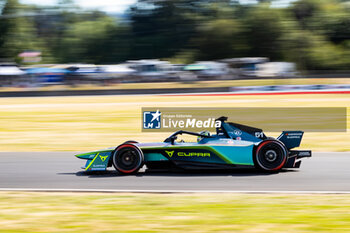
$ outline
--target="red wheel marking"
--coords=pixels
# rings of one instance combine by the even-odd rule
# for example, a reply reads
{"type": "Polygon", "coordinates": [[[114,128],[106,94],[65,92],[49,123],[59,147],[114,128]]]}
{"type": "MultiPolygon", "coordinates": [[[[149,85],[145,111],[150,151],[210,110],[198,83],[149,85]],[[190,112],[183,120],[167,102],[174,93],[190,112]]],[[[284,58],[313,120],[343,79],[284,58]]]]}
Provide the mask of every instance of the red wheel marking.
{"type": "Polygon", "coordinates": [[[257,153],[259,152],[262,146],[272,141],[265,141],[263,142],[258,146],[257,153]]]}
{"type": "Polygon", "coordinates": [[[131,147],[135,148],[137,147],[131,144],[124,144],[119,146],[118,145],[117,150],[118,150],[125,147],[131,147]]]}

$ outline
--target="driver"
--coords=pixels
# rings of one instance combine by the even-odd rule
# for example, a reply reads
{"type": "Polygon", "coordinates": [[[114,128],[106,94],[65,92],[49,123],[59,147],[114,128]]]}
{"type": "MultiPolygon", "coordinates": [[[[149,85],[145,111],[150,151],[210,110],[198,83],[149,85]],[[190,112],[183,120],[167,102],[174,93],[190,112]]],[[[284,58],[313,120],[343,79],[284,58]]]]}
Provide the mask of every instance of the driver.
{"type": "MultiPolygon", "coordinates": [[[[210,132],[208,131],[201,131],[199,134],[206,136],[210,136],[210,132]]],[[[205,137],[200,136],[197,137],[197,142],[199,142],[205,137]]]]}

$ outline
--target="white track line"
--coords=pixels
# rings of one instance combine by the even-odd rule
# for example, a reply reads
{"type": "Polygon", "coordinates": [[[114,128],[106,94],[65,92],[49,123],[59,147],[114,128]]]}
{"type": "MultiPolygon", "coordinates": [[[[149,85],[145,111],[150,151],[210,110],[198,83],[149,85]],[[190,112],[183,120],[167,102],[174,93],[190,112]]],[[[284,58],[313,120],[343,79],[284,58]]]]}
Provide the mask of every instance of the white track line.
{"type": "Polygon", "coordinates": [[[121,190],[115,189],[55,189],[47,188],[49,189],[41,188],[0,188],[0,191],[13,191],[36,192],[89,192],[94,193],[92,192],[109,193],[225,193],[258,194],[350,194],[350,191],[274,191],[258,190],[254,191],[246,190],[235,190],[231,191],[227,190],[142,190],[120,189],[121,190]]]}

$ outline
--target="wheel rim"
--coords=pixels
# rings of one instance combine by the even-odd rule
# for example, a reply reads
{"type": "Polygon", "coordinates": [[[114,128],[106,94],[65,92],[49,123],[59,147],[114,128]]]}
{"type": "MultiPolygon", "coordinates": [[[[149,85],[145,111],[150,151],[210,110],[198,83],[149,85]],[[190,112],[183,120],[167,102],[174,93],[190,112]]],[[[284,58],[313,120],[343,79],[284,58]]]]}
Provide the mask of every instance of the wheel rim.
{"type": "Polygon", "coordinates": [[[134,157],[136,156],[135,152],[127,151],[120,155],[121,159],[120,159],[124,167],[125,166],[132,166],[135,161],[138,158],[134,157]]]}
{"type": "Polygon", "coordinates": [[[278,156],[275,150],[268,150],[265,154],[265,158],[268,162],[272,162],[276,160],[278,156]]]}

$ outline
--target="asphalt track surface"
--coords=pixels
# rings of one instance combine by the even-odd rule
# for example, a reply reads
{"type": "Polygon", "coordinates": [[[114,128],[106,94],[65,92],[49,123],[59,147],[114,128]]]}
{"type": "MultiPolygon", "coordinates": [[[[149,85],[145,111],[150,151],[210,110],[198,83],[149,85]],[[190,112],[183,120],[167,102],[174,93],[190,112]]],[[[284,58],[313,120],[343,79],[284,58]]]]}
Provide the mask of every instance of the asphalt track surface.
{"type": "Polygon", "coordinates": [[[225,172],[213,172],[209,173],[199,172],[149,172],[142,170],[139,174],[130,176],[120,176],[111,167],[107,172],[87,173],[79,169],[85,162],[74,157],[75,152],[46,152],[0,152],[0,190],[55,190],[62,191],[66,190],[83,191],[162,192],[261,192],[350,192],[350,153],[336,153],[330,152],[314,153],[312,158],[304,159],[300,169],[283,171],[279,173],[271,174],[248,169],[225,172]]]}

